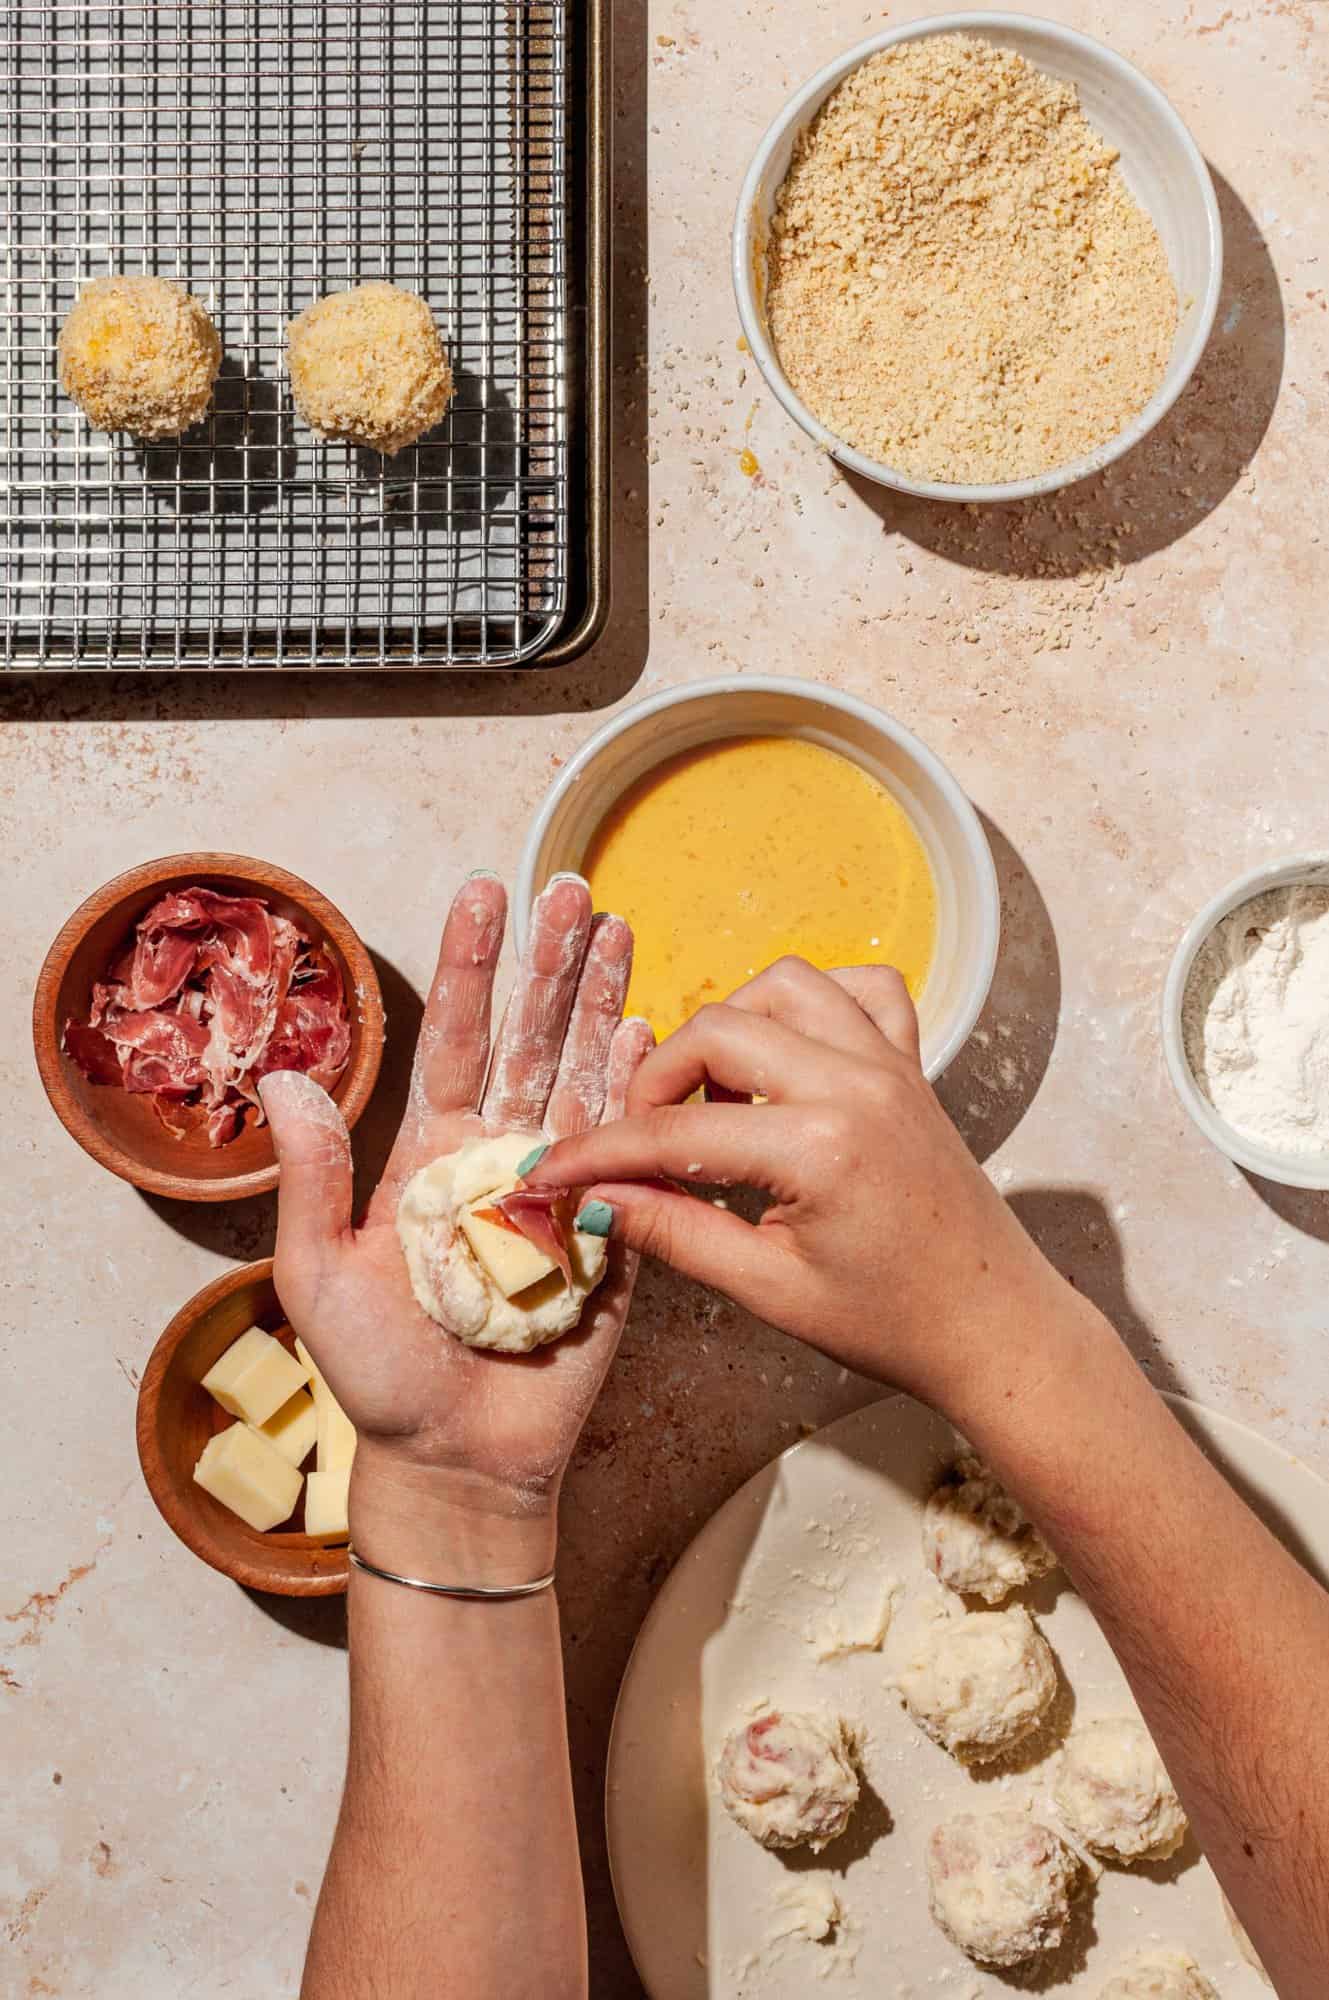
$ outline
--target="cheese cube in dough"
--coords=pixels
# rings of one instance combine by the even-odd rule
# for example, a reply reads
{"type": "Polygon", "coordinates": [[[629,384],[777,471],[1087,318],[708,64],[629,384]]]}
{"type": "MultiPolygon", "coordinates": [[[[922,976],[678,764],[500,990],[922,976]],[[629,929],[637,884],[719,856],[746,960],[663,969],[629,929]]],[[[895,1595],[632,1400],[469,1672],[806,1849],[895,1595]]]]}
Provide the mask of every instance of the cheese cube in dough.
{"type": "Polygon", "coordinates": [[[317,1441],[317,1418],[314,1399],[307,1389],[301,1388],[260,1427],[262,1434],[271,1441],[291,1465],[300,1466],[317,1441]]]}
{"type": "Polygon", "coordinates": [[[356,1433],[353,1425],[339,1405],[298,1336],[295,1343],[299,1358],[309,1372],[316,1414],[316,1469],[321,1472],[349,1470],[356,1450],[356,1433]]]}
{"type": "Polygon", "coordinates": [[[348,1507],[349,1467],[337,1470],[313,1471],[308,1475],[305,1493],[305,1531],[311,1535],[334,1537],[348,1535],[348,1507]]]}
{"type": "Polygon", "coordinates": [[[304,1368],[271,1334],[254,1325],[233,1342],[203,1378],[202,1385],[225,1410],[248,1423],[261,1426],[306,1383],[304,1368]]]}
{"type": "Polygon", "coordinates": [[[211,1437],[196,1464],[193,1477],[206,1491],[257,1531],[268,1531],[287,1519],[295,1508],[302,1484],[302,1475],[261,1432],[240,1421],[211,1437]]]}
{"type": "Polygon", "coordinates": [[[556,1262],[521,1234],[478,1216],[474,1210],[493,1206],[495,1199],[513,1190],[505,1187],[461,1210],[459,1225],[477,1260],[504,1297],[511,1297],[538,1282],[557,1268],[556,1262]]]}

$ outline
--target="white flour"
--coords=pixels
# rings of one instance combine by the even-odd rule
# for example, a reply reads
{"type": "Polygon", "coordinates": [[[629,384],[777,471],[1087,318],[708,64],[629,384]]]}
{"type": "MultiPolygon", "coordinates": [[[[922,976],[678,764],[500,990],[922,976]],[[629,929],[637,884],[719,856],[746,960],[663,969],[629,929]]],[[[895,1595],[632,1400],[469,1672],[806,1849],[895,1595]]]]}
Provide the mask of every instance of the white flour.
{"type": "Polygon", "coordinates": [[[1199,1086],[1221,1116],[1237,1130],[1278,1152],[1306,1155],[1329,1151],[1329,888],[1290,886],[1266,891],[1242,905],[1221,922],[1197,954],[1183,1001],[1183,1032],[1187,1057],[1199,1086]]]}

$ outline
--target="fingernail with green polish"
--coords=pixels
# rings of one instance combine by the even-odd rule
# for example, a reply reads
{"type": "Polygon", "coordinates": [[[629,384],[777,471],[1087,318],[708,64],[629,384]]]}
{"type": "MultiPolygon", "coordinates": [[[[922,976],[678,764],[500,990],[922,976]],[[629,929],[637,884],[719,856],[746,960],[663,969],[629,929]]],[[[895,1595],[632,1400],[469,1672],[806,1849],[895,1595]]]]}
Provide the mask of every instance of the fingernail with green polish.
{"type": "Polygon", "coordinates": [[[549,1142],[543,1142],[537,1145],[520,1160],[516,1170],[518,1177],[524,1177],[532,1171],[549,1150],[549,1142]]]}
{"type": "Polygon", "coordinates": [[[476,880],[499,880],[496,871],[487,867],[479,867],[470,871],[464,879],[468,882],[476,880]]]}
{"type": "Polygon", "coordinates": [[[602,1238],[609,1237],[613,1220],[613,1210],[609,1203],[599,1200],[592,1200],[583,1207],[574,1219],[574,1228],[579,1232],[602,1238]]]}

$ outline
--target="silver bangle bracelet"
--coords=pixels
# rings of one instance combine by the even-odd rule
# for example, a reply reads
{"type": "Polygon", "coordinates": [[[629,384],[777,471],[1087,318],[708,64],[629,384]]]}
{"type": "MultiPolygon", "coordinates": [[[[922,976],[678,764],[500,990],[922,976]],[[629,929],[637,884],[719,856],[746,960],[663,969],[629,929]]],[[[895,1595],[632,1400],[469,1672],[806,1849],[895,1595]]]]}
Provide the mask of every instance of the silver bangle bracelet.
{"type": "Polygon", "coordinates": [[[440,1584],[395,1573],[369,1562],[348,1545],[347,1554],[352,1566],[381,1580],[413,1590],[455,1599],[483,1601],[515,1600],[535,1595],[551,1587],[555,1581],[555,1573],[552,1569],[547,1575],[529,1582],[508,1586],[488,1586],[440,1584]]]}

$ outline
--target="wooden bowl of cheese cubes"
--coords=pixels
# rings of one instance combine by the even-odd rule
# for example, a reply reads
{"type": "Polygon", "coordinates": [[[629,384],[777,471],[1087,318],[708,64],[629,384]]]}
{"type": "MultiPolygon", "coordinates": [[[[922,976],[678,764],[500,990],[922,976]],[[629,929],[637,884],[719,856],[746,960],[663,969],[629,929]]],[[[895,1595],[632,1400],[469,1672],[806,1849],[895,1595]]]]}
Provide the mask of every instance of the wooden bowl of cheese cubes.
{"type": "Polygon", "coordinates": [[[136,1440],[144,1476],[159,1510],[176,1535],[201,1559],[248,1589],[289,1596],[324,1596],[345,1592],[348,1577],[346,1497],[356,1433],[286,1322],[273,1283],[271,1259],[229,1271],[198,1292],[172,1319],[152,1351],[139,1388],[136,1440]]]}

